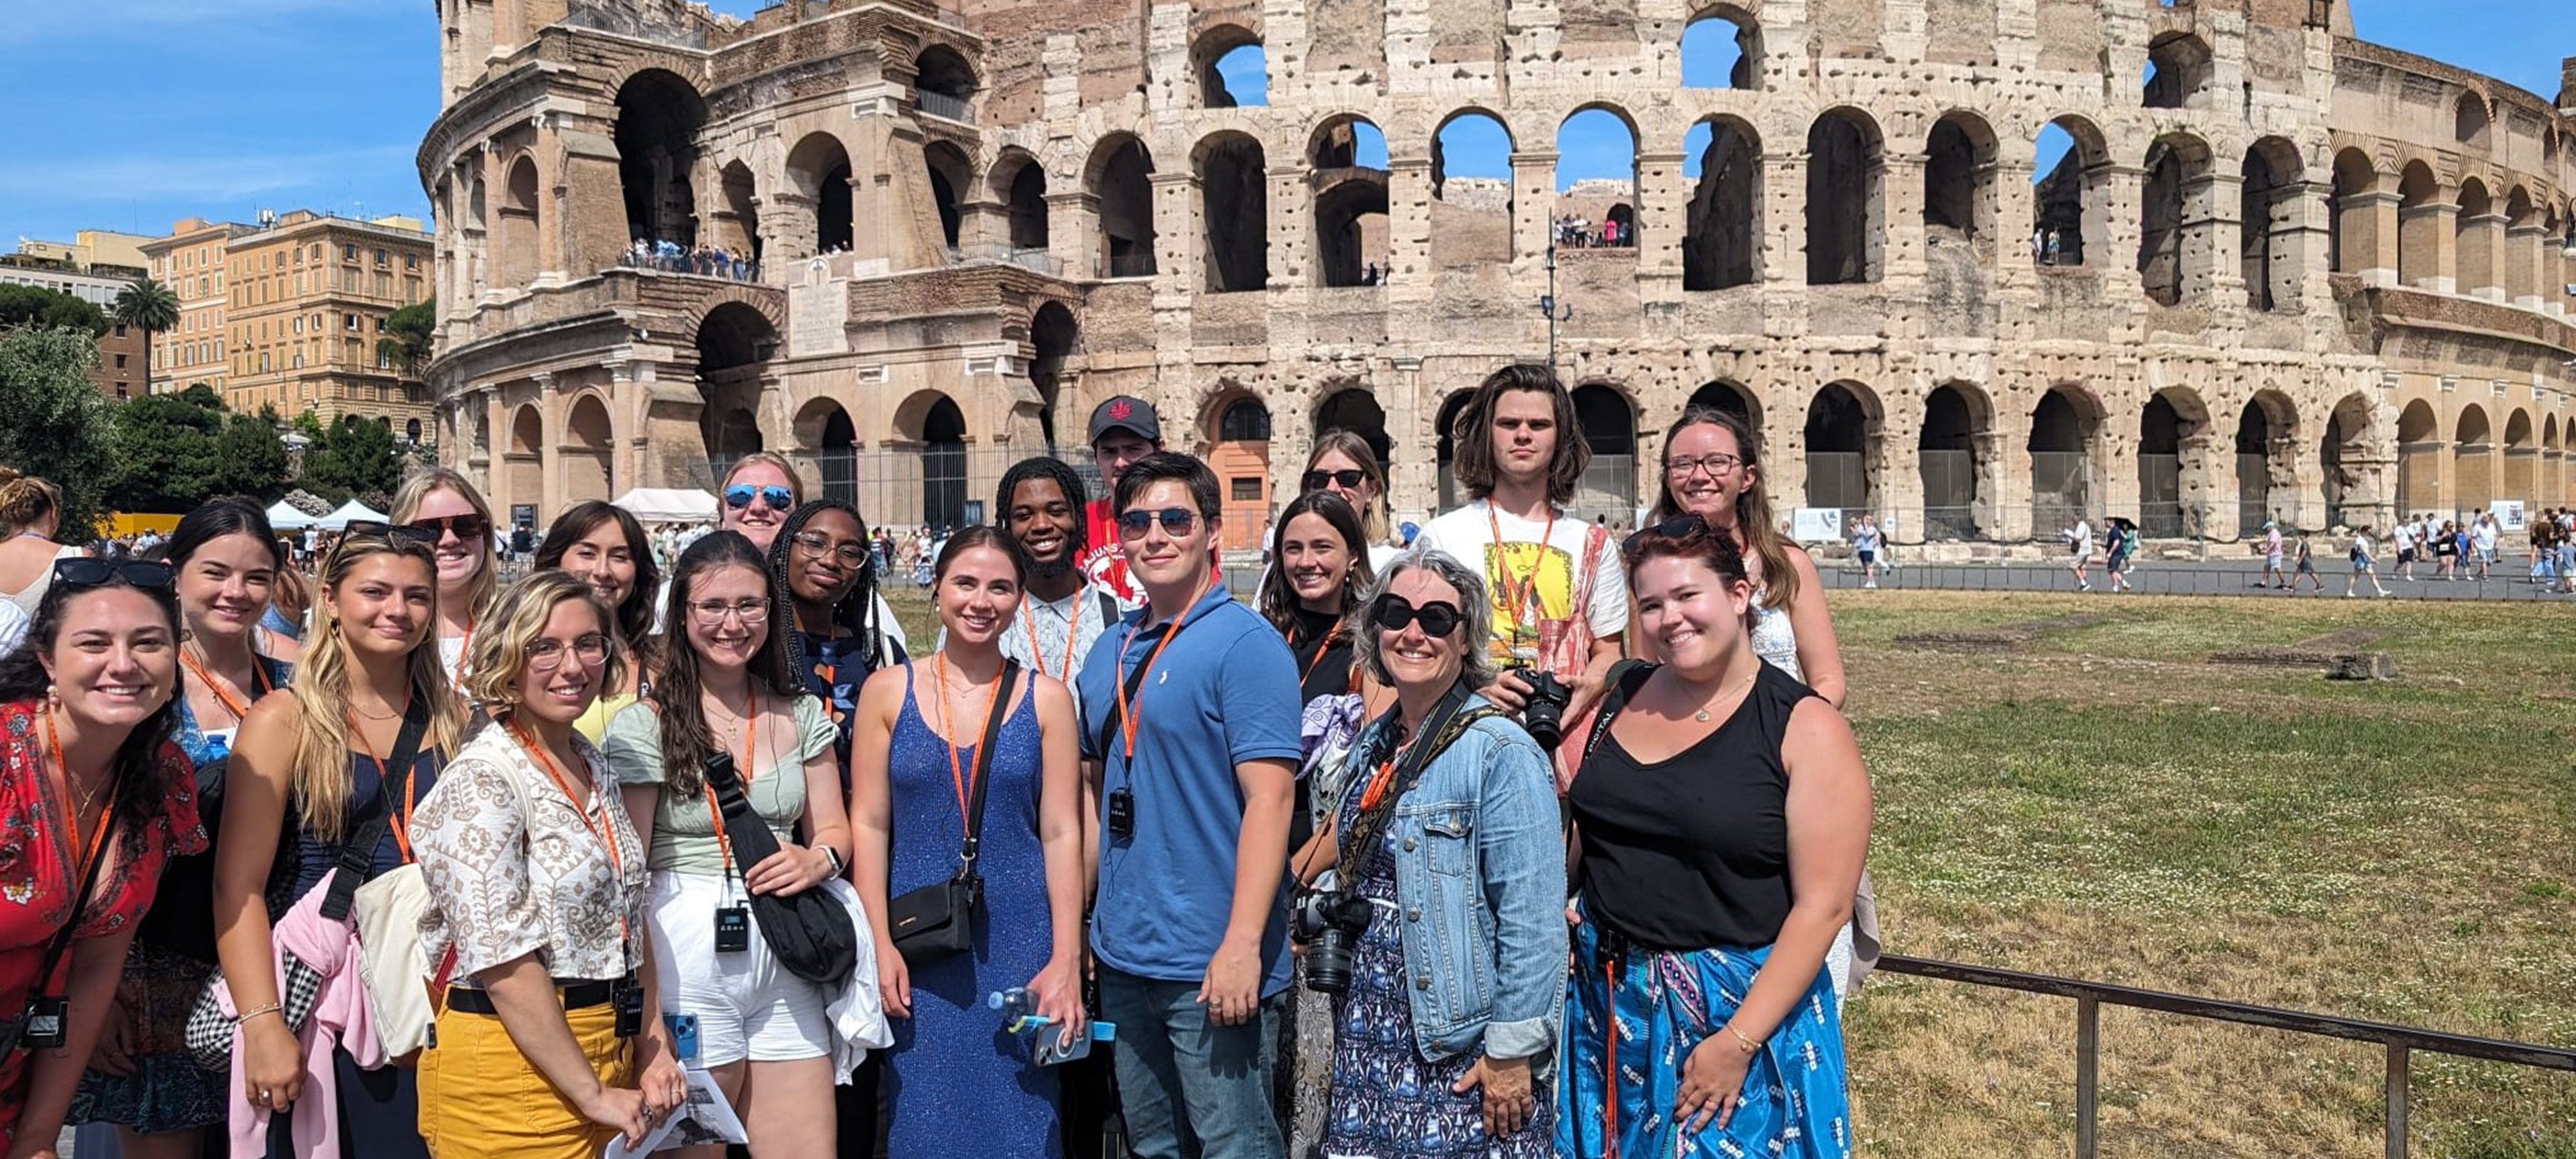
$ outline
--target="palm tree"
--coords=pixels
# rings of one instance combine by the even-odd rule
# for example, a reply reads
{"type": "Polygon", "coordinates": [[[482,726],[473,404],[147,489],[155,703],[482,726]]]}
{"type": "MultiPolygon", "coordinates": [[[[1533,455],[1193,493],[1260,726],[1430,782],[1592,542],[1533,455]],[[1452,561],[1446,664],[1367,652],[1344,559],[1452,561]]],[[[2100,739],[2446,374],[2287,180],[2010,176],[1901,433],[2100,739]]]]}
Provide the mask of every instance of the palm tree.
{"type": "Polygon", "coordinates": [[[180,303],[169,287],[148,277],[127,285],[118,295],[110,308],[110,316],[116,323],[141,329],[144,336],[146,390],[150,393],[153,336],[176,326],[179,320],[180,303]]]}

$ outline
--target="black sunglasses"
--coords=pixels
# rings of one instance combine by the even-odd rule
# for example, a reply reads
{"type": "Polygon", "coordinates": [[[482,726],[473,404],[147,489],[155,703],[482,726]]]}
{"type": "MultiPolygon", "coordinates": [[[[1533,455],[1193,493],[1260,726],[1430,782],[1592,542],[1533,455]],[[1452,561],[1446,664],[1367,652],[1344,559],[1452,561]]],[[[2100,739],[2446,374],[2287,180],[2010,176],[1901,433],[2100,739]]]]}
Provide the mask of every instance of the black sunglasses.
{"type": "Polygon", "coordinates": [[[1391,593],[1379,597],[1371,608],[1370,619],[1378,627],[1389,632],[1400,632],[1417,621],[1426,635],[1435,638],[1445,638],[1451,635],[1463,621],[1463,615],[1455,605],[1444,601],[1434,601],[1417,607],[1405,598],[1391,593]]]}
{"type": "Polygon", "coordinates": [[[441,537],[440,531],[434,528],[414,525],[395,524],[373,520],[353,520],[344,525],[343,540],[352,537],[371,537],[388,539],[398,544],[411,543],[434,546],[441,537]]]}
{"type": "Polygon", "coordinates": [[[1711,529],[1703,516],[1695,513],[1685,513],[1633,533],[1622,541],[1622,554],[1633,553],[1649,536],[1671,539],[1680,539],[1707,532],[1711,529]]]}
{"type": "Polygon", "coordinates": [[[452,531],[461,542],[483,537],[490,530],[490,521],[479,514],[465,513],[449,516],[420,518],[409,521],[410,528],[427,532],[432,543],[436,542],[444,531],[452,531]]]}
{"type": "Polygon", "coordinates": [[[1191,533],[1199,517],[1198,513],[1187,508],[1173,507],[1155,511],[1140,509],[1121,512],[1118,517],[1119,525],[1125,534],[1137,537],[1145,534],[1158,519],[1166,533],[1173,536],[1185,536],[1191,533]]]}
{"type": "Polygon", "coordinates": [[[134,587],[164,589],[173,587],[174,569],[165,562],[142,560],[115,561],[91,557],[65,557],[55,561],[52,574],[56,581],[75,587],[95,587],[117,580],[134,587]]]}
{"type": "Polygon", "coordinates": [[[1344,488],[1358,488],[1367,478],[1366,473],[1356,469],[1342,469],[1333,471],[1315,470],[1307,472],[1303,478],[1304,489],[1309,492],[1324,490],[1328,485],[1337,484],[1344,488]]]}

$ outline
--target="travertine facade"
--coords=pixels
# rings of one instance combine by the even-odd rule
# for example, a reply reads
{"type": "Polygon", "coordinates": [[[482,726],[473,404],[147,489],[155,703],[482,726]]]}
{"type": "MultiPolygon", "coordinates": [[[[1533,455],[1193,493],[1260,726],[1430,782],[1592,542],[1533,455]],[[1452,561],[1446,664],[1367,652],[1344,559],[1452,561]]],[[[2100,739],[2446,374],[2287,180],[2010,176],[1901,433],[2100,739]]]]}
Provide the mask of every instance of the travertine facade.
{"type": "Polygon", "coordinates": [[[442,338],[433,371],[442,454],[541,515],[634,486],[706,484],[707,464],[757,446],[789,452],[890,524],[947,520],[1015,456],[1077,441],[1091,404],[1119,392],[1156,400],[1172,444],[1233,463],[1229,501],[1257,516],[1291,480],[1320,425],[1360,426],[1386,446],[1400,516],[1440,504],[1445,406],[1500,362],[1548,356],[1541,293],[1572,306],[1555,346],[1604,461],[1586,510],[1624,510],[1652,486],[1621,473],[1693,399],[1747,410],[1765,430],[1774,501],[1893,513],[1896,539],[2045,540],[2071,512],[2138,516],[2151,533],[2231,538],[2270,514],[2313,527],[2569,495],[2571,325],[2570,120],[2546,98],[2356,39],[2335,0],[1753,0],[1299,0],[1085,3],[792,0],[743,23],[663,0],[441,0],[447,104],[418,155],[437,216],[442,338]],[[1558,126],[1584,109],[1607,109],[1635,134],[1634,245],[1549,253],[1558,126]],[[1509,183],[1447,176],[1441,130],[1478,114],[1509,132],[1509,183]],[[1728,89],[1683,86],[1680,41],[1698,20],[1727,20],[1745,53],[1728,89]],[[1266,54],[1268,104],[1231,107],[1214,80],[1217,57],[1250,42],[1266,54]],[[2064,163],[2036,183],[2034,139],[2053,121],[2076,141],[2064,163]],[[1360,164],[1356,121],[1383,131],[1386,168],[1360,164]],[[706,253],[636,267],[637,238],[706,253]],[[1709,123],[1699,177],[1686,179],[1685,139],[1709,123]]]}

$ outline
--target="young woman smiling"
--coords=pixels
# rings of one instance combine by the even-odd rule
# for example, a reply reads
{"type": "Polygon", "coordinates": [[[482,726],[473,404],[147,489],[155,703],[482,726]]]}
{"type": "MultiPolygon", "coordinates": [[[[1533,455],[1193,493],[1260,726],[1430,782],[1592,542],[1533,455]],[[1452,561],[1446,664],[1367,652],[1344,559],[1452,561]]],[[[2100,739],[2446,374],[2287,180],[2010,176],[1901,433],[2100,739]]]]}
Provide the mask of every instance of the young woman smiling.
{"type": "Polygon", "coordinates": [[[753,452],[736,461],[728,470],[719,487],[721,529],[739,531],[757,550],[768,552],[780,534],[791,512],[804,503],[803,481],[784,457],[772,452],[753,452]]]}
{"type": "MultiPolygon", "coordinates": [[[[185,1048],[186,1019],[216,964],[212,910],[213,863],[204,856],[174,858],[163,873],[161,891],[135,940],[102,1044],[73,1109],[75,1121],[115,1124],[120,1154],[129,1159],[183,1158],[199,1154],[199,1130],[227,1121],[227,1073],[202,1069],[185,1048]]],[[[182,518],[166,544],[164,560],[172,569],[183,622],[174,739],[196,768],[197,806],[204,812],[218,807],[234,734],[255,703],[288,683],[289,667],[254,652],[255,626],[270,605],[272,583],[287,563],[262,509],[244,500],[208,502],[182,518]]]]}
{"type": "Polygon", "coordinates": [[[435,636],[440,573],[430,533],[407,526],[355,522],[322,559],[314,635],[286,695],[263,698],[244,719],[228,771],[215,879],[215,937],[239,1023],[240,1084],[248,1115],[233,1118],[235,1145],[257,1147],[264,1128],[273,1154],[289,1148],[287,1112],[314,1082],[330,1094],[299,1107],[299,1116],[329,1115],[346,1147],[368,1157],[421,1155],[412,1072],[396,1066],[364,1071],[347,1048],[333,1047],[330,1073],[307,1073],[304,1064],[316,1026],[290,1027],[282,1005],[272,914],[282,920],[339,865],[343,845],[372,815],[387,815],[390,830],[368,853],[369,876],[411,861],[410,823],[415,802],[428,795],[459,739],[464,714],[440,658],[435,636]],[[410,712],[424,719],[411,768],[388,768],[410,712]]]}
{"type": "Polygon", "coordinates": [[[405,481],[395,498],[391,521],[432,534],[437,572],[436,632],[441,662],[451,683],[462,687],[465,660],[476,623],[488,615],[499,591],[491,509],[483,496],[462,474],[444,467],[416,472],[405,481]]]}
{"type": "Polygon", "coordinates": [[[875,593],[876,575],[865,526],[854,507],[827,498],[799,507],[788,517],[768,552],[774,607],[770,627],[782,672],[825,701],[842,730],[839,758],[845,786],[849,761],[849,716],[859,689],[874,670],[905,662],[907,652],[889,611],[875,593]]]}
{"type": "Polygon", "coordinates": [[[1329,492],[1343,499],[1357,512],[1372,574],[1382,570],[1400,551],[1391,541],[1385,496],[1387,488],[1384,470],[1372,448],[1361,435],[1336,427],[1319,434],[1300,481],[1303,493],[1329,492]]]}
{"type": "Polygon", "coordinates": [[[537,570],[558,569],[584,581],[611,615],[610,632],[629,659],[618,687],[601,689],[593,707],[575,724],[578,732],[599,744],[612,718],[650,689],[651,670],[658,665],[659,637],[654,634],[656,611],[653,605],[661,589],[661,573],[642,525],[629,511],[604,501],[588,501],[571,508],[555,520],[533,557],[537,570]]]}

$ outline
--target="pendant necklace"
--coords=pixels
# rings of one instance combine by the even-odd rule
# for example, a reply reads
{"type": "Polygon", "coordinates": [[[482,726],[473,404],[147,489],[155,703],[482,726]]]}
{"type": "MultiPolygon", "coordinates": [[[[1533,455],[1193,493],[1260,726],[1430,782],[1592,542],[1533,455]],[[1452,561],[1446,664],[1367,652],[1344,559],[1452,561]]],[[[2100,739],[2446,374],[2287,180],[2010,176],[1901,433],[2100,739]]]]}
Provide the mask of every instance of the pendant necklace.
{"type": "MultiPolygon", "coordinates": [[[[1694,713],[1694,720],[1698,722],[1709,722],[1712,718],[1711,713],[1708,708],[1702,707],[1694,713]]],[[[1739,684],[1738,688],[1747,687],[1759,676],[1761,670],[1758,666],[1739,684]]]]}

